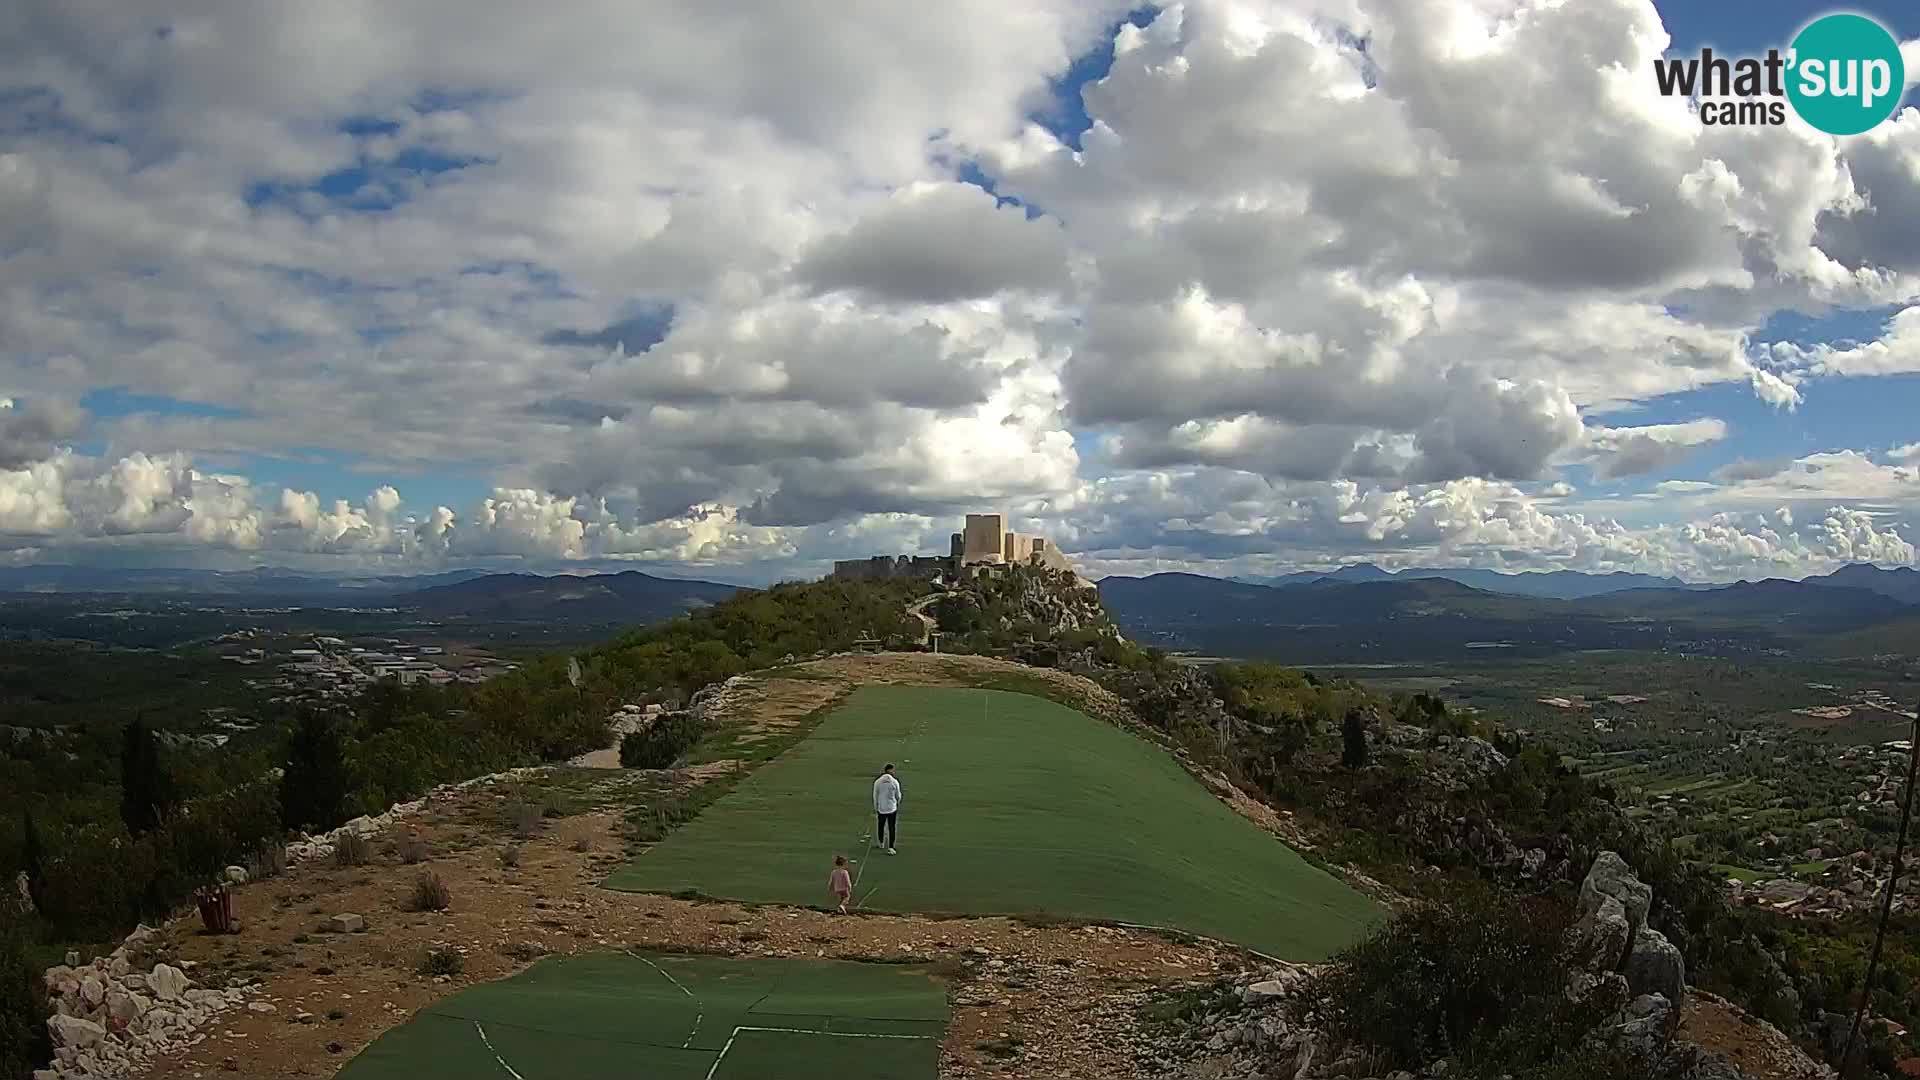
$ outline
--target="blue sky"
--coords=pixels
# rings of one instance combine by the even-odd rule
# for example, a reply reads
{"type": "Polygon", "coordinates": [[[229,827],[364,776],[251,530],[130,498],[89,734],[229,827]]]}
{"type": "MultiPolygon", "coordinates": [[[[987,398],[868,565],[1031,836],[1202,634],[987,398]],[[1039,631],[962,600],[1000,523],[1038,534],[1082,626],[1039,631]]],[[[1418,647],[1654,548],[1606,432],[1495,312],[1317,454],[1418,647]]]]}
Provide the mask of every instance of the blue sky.
{"type": "MultiPolygon", "coordinates": [[[[1594,495],[1649,489],[1663,479],[1704,477],[1719,467],[1740,460],[1769,460],[1849,447],[1879,449],[1911,442],[1916,435],[1908,405],[1920,395],[1920,377],[1824,380],[1796,411],[1776,409],[1757,399],[1745,385],[1727,384],[1651,399],[1597,419],[1613,425],[1675,423],[1711,416],[1729,424],[1729,436],[1670,469],[1611,483],[1595,481],[1577,465],[1568,472],[1594,495]]],[[[362,152],[357,163],[302,182],[260,179],[247,186],[244,202],[257,211],[283,210],[311,218],[327,213],[383,214],[403,205],[424,185],[486,161],[412,146],[386,155],[362,152]]],[[[1753,0],[1733,7],[1718,0],[1665,0],[1657,4],[1678,53],[1708,45],[1728,53],[1750,53],[1785,44],[1808,20],[1834,10],[1869,14],[1904,36],[1920,36],[1920,5],[1877,1],[1840,7],[1780,0],[1753,0]]],[[[266,483],[299,487],[355,499],[382,478],[382,464],[352,453],[314,448],[283,456],[241,455],[221,459],[221,465],[266,483]]],[[[1081,90],[1107,75],[1113,59],[1110,34],[1053,82],[1053,102],[1030,117],[1076,148],[1090,124],[1081,90]]],[[[663,338],[674,320],[673,305],[636,299],[624,316],[604,326],[556,328],[544,337],[545,343],[608,348],[621,341],[629,353],[641,353],[663,338]]],[[[1872,339],[1894,308],[1804,314],[1780,312],[1755,337],[1760,342],[1785,341],[1805,344],[1872,339]]],[[[439,502],[462,507],[485,495],[491,485],[485,468],[418,467],[390,476],[417,509],[439,502]]],[[[245,411],[108,387],[89,393],[82,403],[103,420],[141,414],[160,417],[238,418],[245,411]]],[[[361,143],[393,135],[404,127],[393,115],[371,114],[343,117],[337,129],[361,143]]],[[[1045,211],[1008,194],[974,162],[954,163],[956,178],[994,193],[1002,204],[1026,205],[1031,217],[1045,211]]],[[[498,94],[426,94],[409,106],[423,114],[497,99],[498,94]]],[[[1143,5],[1112,25],[1148,26],[1158,9],[1143,5]]],[[[1075,431],[1083,456],[1094,450],[1099,433],[1075,431]]],[[[542,269],[549,288],[564,292],[564,282],[542,269]]],[[[384,330],[369,326],[362,336],[380,337],[384,330]]]]}
{"type": "MultiPolygon", "coordinates": [[[[1838,145],[1839,164],[1873,203],[1842,204],[1827,143],[1794,154],[1762,139],[1713,142],[1718,176],[1615,94],[1513,103],[1513,37],[1442,57],[1403,48],[1355,94],[1327,94],[1320,72],[1352,64],[1355,42],[1197,5],[1179,35],[1148,34],[1135,63],[1112,66],[1112,33],[1158,14],[1144,6],[1109,24],[1099,46],[1056,68],[1089,38],[1080,0],[962,0],[928,9],[854,5],[802,24],[711,25],[698,4],[659,29],[620,7],[572,10],[520,41],[484,35],[454,0],[335,10],[265,0],[301,17],[225,21],[174,34],[138,5],[82,19],[58,9],[0,48],[0,399],[0,488],[0,559],[32,557],[61,528],[96,546],[170,529],[234,553],[438,555],[431,538],[330,507],[391,484],[414,515],[449,505],[487,557],[819,560],[900,542],[982,498],[1098,548],[1170,558],[1407,559],[1529,542],[1548,558],[1632,559],[1672,538],[1610,535],[1573,518],[1674,480],[1705,481],[1727,465],[1851,449],[1882,463],[1818,488],[1756,483],[1639,519],[1666,528],[1749,511],[1769,499],[1848,500],[1920,532],[1920,499],[1885,454],[1920,437],[1909,417],[1920,374],[1835,378],[1768,346],[1867,342],[1897,322],[1910,342],[1920,266],[1899,249],[1911,134],[1838,145]],[[1709,311],[1734,311],[1758,288],[1788,307],[1753,328],[1750,351],[1805,396],[1793,410],[1761,401],[1730,329],[1678,305],[1677,280],[1709,311]],[[1098,79],[1117,142],[1080,157],[1009,137],[1030,120],[1076,150],[1092,122],[1083,94],[1098,79]],[[1710,417],[1727,435],[1675,457],[1668,428],[1710,417]],[[1594,214],[1575,189],[1630,199],[1633,214],[1594,214]],[[196,481],[185,462],[249,477],[253,490],[196,481]],[[280,508],[276,486],[317,494],[324,512],[280,508]],[[1297,348],[1348,362],[1274,365],[1267,358],[1297,348]],[[745,36],[722,54],[686,48],[712,32],[745,36]],[[1808,245],[1821,215],[1844,206],[1854,218],[1808,245]],[[1491,105],[1429,109],[1428,92],[1491,105]],[[1530,501],[1564,478],[1574,499],[1530,501]],[[1012,28],[984,49],[980,26],[1012,28]]],[[[1831,6],[1662,2],[1675,52],[1762,53],[1831,6]]],[[[1547,37],[1645,15],[1633,0],[1580,0],[1535,11],[1547,37]]],[[[1437,26],[1446,4],[1471,21],[1481,0],[1373,7],[1381,41],[1437,26]]],[[[1920,38],[1920,4],[1870,0],[1853,8],[1920,38]]],[[[1638,65],[1629,35],[1593,34],[1594,47],[1638,65]]],[[[1668,573],[1720,555],[1673,548],[1668,573]]],[[[1863,525],[1858,550],[1904,556],[1863,525]]]]}

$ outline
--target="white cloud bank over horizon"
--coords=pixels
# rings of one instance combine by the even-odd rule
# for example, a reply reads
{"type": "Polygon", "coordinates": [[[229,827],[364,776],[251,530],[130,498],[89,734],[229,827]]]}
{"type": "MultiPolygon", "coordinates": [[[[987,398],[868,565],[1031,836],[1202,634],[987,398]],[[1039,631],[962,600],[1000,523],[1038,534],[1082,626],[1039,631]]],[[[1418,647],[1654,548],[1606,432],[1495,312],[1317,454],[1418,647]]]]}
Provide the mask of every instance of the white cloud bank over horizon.
{"type": "Polygon", "coordinates": [[[486,12],[446,0],[364,9],[265,2],[197,9],[25,0],[0,19],[0,562],[159,558],[404,571],[482,560],[546,568],[621,560],[751,580],[818,571],[833,557],[943,548],[967,508],[1003,507],[1101,572],[1267,573],[1342,562],[1645,571],[1706,580],[1822,573],[1848,561],[1913,565],[1920,490],[1912,448],[1831,445],[1686,472],[1743,433],[1705,408],[1648,419],[1650,406],[1718,389],[1785,416],[1839,381],[1920,374],[1920,110],[1849,141],[1804,128],[1705,128],[1645,76],[1668,39],[1648,1],[1191,0],[1116,33],[1112,71],[1082,92],[1092,124],[1076,150],[1033,121],[1072,59],[1096,47],[1124,6],[972,0],[923,11],[858,0],[821,19],[780,4],[587,6],[500,36],[486,12]],[[357,501],[256,481],[234,464],[316,452],[353,457],[375,490],[357,501]],[[1769,316],[1781,311],[1892,311],[1867,342],[1761,343],[1769,316]],[[409,476],[451,469],[483,477],[488,493],[456,507],[404,498],[409,476]],[[100,389],[194,407],[81,408],[100,389]]]}

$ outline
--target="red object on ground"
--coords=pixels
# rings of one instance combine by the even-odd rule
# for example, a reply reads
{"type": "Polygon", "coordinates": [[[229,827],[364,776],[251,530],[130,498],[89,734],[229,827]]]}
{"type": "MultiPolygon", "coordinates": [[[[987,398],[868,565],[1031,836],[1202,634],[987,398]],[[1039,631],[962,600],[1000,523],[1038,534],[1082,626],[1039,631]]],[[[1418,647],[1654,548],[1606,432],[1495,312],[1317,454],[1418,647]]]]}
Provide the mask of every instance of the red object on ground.
{"type": "Polygon", "coordinates": [[[238,932],[238,922],[233,913],[232,894],[225,884],[195,889],[195,899],[204,924],[208,932],[223,934],[238,932]]]}

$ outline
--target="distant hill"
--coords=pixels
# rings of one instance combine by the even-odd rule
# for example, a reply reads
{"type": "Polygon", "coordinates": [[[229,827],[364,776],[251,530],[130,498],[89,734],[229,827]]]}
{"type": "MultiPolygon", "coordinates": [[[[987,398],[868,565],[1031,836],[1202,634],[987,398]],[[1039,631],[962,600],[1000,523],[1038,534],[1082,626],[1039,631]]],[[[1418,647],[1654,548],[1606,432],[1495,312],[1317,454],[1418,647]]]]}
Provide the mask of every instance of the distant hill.
{"type": "Polygon", "coordinates": [[[411,591],[485,576],[486,570],[466,569],[431,575],[392,575],[344,577],[302,575],[283,568],[264,567],[238,571],[226,571],[186,568],[133,568],[60,565],[0,567],[0,592],[55,594],[86,594],[90,593],[226,597],[321,598],[340,597],[342,602],[353,602],[354,598],[411,591]]]}
{"type": "Polygon", "coordinates": [[[1631,588],[1571,599],[1493,592],[1445,578],[1398,574],[1380,580],[1340,581],[1330,575],[1313,581],[1267,586],[1187,574],[1162,574],[1144,578],[1108,577],[1099,583],[1103,603],[1130,636],[1165,647],[1219,655],[1279,657],[1302,663],[1388,661],[1458,657],[1489,649],[1510,650],[1510,655],[1538,655],[1574,649],[1668,649],[1733,652],[1798,648],[1818,636],[1856,632],[1914,615],[1915,609],[1892,597],[1863,588],[1778,580],[1713,587],[1631,588]]]}
{"type": "Polygon", "coordinates": [[[1806,579],[1806,584],[1867,589],[1909,604],[1920,604],[1920,571],[1909,567],[1883,569],[1867,564],[1849,564],[1825,576],[1806,579]]]}
{"type": "Polygon", "coordinates": [[[571,575],[494,574],[411,592],[394,601],[434,618],[481,618],[495,620],[532,620],[611,625],[640,624],[678,616],[693,609],[726,600],[741,591],[739,587],[704,581],[663,578],[636,571],[609,574],[571,575]]]}
{"type": "Polygon", "coordinates": [[[1844,629],[1912,614],[1912,607],[1892,597],[1862,588],[1771,579],[1759,582],[1744,582],[1707,590],[1635,589],[1588,598],[1577,604],[1582,611],[1624,618],[1758,621],[1820,629],[1844,629]]]}
{"type": "Polygon", "coordinates": [[[1410,568],[1391,572],[1366,563],[1342,567],[1334,572],[1305,572],[1268,578],[1244,577],[1233,579],[1244,583],[1282,587],[1326,581],[1349,583],[1442,578],[1492,593],[1564,599],[1573,599],[1636,588],[1699,588],[1676,579],[1627,572],[1589,573],[1567,570],[1540,572],[1507,572],[1469,568],[1410,568]]]}

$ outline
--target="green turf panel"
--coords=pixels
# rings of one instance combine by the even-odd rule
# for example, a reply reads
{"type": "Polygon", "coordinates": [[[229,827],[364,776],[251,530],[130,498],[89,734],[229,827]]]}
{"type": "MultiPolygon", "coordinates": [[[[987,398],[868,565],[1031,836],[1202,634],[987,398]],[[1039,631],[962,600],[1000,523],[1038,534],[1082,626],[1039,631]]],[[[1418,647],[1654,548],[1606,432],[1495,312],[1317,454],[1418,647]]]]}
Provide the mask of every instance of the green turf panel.
{"type": "MultiPolygon", "coordinates": [[[[703,1080],[716,1058],[716,1051],[562,1035],[523,1028],[506,1028],[486,1025],[487,1038],[502,1059],[528,1080],[703,1080]]],[[[458,1076],[463,1080],[511,1080],[498,1063],[490,1061],[491,1070],[484,1073],[446,1073],[447,1078],[458,1076]]]]}
{"type": "MultiPolygon", "coordinates": [[[[388,1031],[354,1058],[337,1074],[338,1080],[425,1080],[435,1077],[462,1077],[505,1076],[495,1059],[478,1036],[471,1021],[424,1014],[401,1027],[388,1031]]],[[[541,1080],[531,1074],[525,1074],[528,1080],[541,1080]]]]}
{"type": "MultiPolygon", "coordinates": [[[[791,1028],[817,1032],[818,1051],[797,1051],[804,1071],[820,1060],[836,1066],[840,1080],[901,1076],[930,1080],[936,1075],[937,1053],[925,1060],[892,1046],[856,1059],[843,1057],[839,1043],[900,1043],[898,1039],[848,1039],[847,1034],[925,1035],[936,1049],[948,1019],[944,988],[921,967],[781,958],[741,958],[610,952],[544,960],[514,978],[470,988],[424,1009],[413,1021],[384,1035],[342,1070],[342,1080],[430,1080],[505,1075],[502,1060],[528,1080],[703,1080],[731,1040],[744,1068],[765,1066],[759,1041],[741,1051],[735,1030],[744,1027],[791,1028]]],[[[782,1066],[774,1075],[799,1075],[782,1066]]]]}
{"type": "MultiPolygon", "coordinates": [[[[641,960],[621,954],[595,954],[567,960],[548,958],[514,979],[478,986],[430,1006],[425,1013],[484,1023],[533,1028],[557,1035],[604,1038],[677,1046],[685,1040],[699,1011],[698,1003],[641,960]]],[[[772,979],[766,979],[762,991],[771,987],[772,979]]]]}
{"type": "Polygon", "coordinates": [[[1038,697],[985,690],[871,687],[860,689],[796,747],[761,768],[706,811],[609,877],[609,888],[661,892],[693,888],[717,897],[824,907],[832,854],[858,858],[856,902],[865,910],[973,914],[1043,914],[1174,927],[1243,944],[1289,959],[1319,960],[1360,937],[1381,915],[1376,905],[1223,805],[1161,750],[1124,731],[1038,697]],[[898,856],[866,851],[861,838],[872,831],[871,782],[886,761],[899,764],[904,792],[898,856]]]}
{"type": "Polygon", "coordinates": [[[943,989],[921,969],[887,965],[841,963],[790,966],[766,995],[752,1006],[752,1014],[775,1013],[815,1014],[828,1016],[942,1022],[949,1016],[943,989]]]}
{"type": "Polygon", "coordinates": [[[846,1037],[772,1031],[743,1031],[721,1059],[714,1080],[765,1080],[772,1077],[795,1080],[929,1080],[937,1075],[941,1043],[936,1039],[906,1039],[846,1037]]]}

